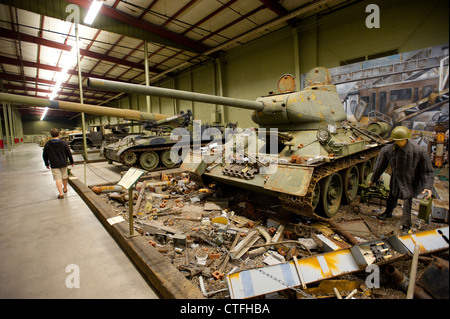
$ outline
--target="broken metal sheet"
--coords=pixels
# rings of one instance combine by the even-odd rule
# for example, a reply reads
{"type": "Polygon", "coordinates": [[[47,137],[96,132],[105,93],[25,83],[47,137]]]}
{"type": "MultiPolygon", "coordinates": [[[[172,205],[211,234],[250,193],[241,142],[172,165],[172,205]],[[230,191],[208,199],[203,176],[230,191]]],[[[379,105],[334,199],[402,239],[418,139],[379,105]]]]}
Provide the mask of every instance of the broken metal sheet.
{"type": "Polygon", "coordinates": [[[406,248],[412,253],[414,252],[414,247],[416,243],[420,245],[420,254],[430,253],[444,249],[449,247],[448,241],[449,235],[449,227],[444,227],[446,228],[441,228],[422,232],[410,235],[399,236],[399,239],[406,248]]]}
{"type": "MultiPolygon", "coordinates": [[[[229,288],[231,298],[236,299],[243,299],[250,298],[274,292],[301,285],[301,283],[294,261],[239,272],[227,276],[227,281],[229,288]]],[[[358,266],[352,257],[350,251],[347,249],[321,255],[299,259],[297,263],[306,284],[318,281],[351,272],[360,270],[358,266]]]]}
{"type": "Polygon", "coordinates": [[[301,284],[294,265],[290,263],[283,263],[277,265],[269,266],[262,269],[261,268],[234,273],[227,276],[227,281],[230,293],[230,297],[233,299],[241,299],[250,298],[261,295],[286,289],[286,286],[291,287],[297,286],[301,284]],[[268,276],[273,276],[274,278],[278,278],[283,281],[281,282],[272,279],[268,276]]]}
{"type": "Polygon", "coordinates": [[[350,248],[350,245],[343,241],[339,241],[333,238],[331,238],[320,234],[315,236],[321,241],[322,245],[322,250],[326,252],[333,251],[335,251],[343,249],[350,248]]]}
{"type": "Polygon", "coordinates": [[[354,236],[364,236],[371,233],[371,232],[367,225],[365,221],[361,219],[357,219],[359,220],[352,220],[344,221],[339,223],[340,227],[342,228],[349,233],[354,236]]]}
{"type": "MultiPolygon", "coordinates": [[[[243,299],[255,297],[301,285],[300,279],[293,260],[290,262],[242,271],[227,275],[227,282],[229,289],[231,298],[236,299],[243,299]]],[[[343,249],[301,259],[297,263],[304,280],[304,283],[307,284],[342,275],[363,270],[368,263],[366,260],[357,262],[350,249],[343,249]]],[[[394,250],[398,250],[400,255],[408,250],[412,251],[416,242],[421,245],[420,253],[423,254],[448,249],[448,239],[449,227],[437,229],[400,237],[393,236],[388,240],[394,250]]],[[[353,252],[358,251],[359,248],[354,246],[353,252]]],[[[367,242],[360,245],[367,245],[367,242]]],[[[391,261],[396,260],[393,257],[391,261]]]]}
{"type": "Polygon", "coordinates": [[[306,195],[309,186],[313,171],[313,168],[303,167],[290,167],[278,165],[276,171],[272,174],[268,175],[269,177],[265,185],[264,184],[264,189],[272,190],[272,191],[285,193],[293,195],[302,196],[306,195]]]}

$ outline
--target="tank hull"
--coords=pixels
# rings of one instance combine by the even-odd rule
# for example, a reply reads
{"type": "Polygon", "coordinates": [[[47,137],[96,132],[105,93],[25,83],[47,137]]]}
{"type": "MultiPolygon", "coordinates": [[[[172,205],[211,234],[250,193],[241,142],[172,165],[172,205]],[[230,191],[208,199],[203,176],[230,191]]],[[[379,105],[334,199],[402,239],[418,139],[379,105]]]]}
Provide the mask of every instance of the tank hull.
{"type": "MultiPolygon", "coordinates": [[[[273,152],[266,164],[251,162],[251,157],[247,152],[252,145],[263,145],[268,140],[255,129],[254,134],[260,144],[251,140],[248,133],[245,137],[249,140],[244,153],[248,160],[240,163],[236,161],[227,162],[223,159],[228,156],[222,156],[222,161],[218,163],[217,156],[209,157],[202,154],[192,154],[192,158],[186,158],[181,168],[196,174],[211,178],[221,183],[276,197],[280,200],[283,209],[308,217],[321,218],[330,218],[336,213],[341,203],[345,201],[349,202],[355,198],[358,186],[372,170],[375,159],[381,149],[388,141],[373,139],[349,127],[343,127],[330,134],[326,144],[317,141],[317,130],[281,132],[292,136],[289,145],[283,147],[277,152],[273,152]]],[[[254,157],[265,158],[269,153],[259,153],[254,157]]],[[[234,159],[240,158],[235,152],[234,159]]],[[[235,140],[228,143],[237,143],[235,140]]]]}

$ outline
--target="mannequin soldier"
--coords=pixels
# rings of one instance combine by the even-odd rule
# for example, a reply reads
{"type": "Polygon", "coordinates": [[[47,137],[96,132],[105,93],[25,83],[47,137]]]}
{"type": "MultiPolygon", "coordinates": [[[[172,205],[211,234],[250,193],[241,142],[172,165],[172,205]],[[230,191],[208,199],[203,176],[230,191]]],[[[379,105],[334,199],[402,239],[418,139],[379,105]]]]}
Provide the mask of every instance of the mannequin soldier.
{"type": "Polygon", "coordinates": [[[381,175],[390,164],[392,171],[390,183],[390,193],[387,200],[386,209],[384,213],[378,216],[379,219],[384,220],[391,217],[394,209],[397,205],[398,198],[403,200],[402,233],[408,233],[411,227],[411,212],[412,198],[420,194],[426,194],[426,198],[430,198],[432,194],[432,189],[434,178],[433,168],[429,157],[426,150],[410,142],[411,133],[407,127],[399,126],[393,129],[391,133],[391,138],[395,142],[386,146],[382,149],[377,159],[369,186],[379,179],[381,175]]]}

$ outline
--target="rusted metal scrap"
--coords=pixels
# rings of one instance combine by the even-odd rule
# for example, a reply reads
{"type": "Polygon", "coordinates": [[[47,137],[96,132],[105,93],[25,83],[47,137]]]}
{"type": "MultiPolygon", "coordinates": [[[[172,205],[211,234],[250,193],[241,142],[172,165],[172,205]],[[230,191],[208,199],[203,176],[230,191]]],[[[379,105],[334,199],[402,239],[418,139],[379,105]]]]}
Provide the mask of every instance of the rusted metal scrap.
{"type": "Polygon", "coordinates": [[[408,257],[413,252],[415,243],[419,245],[419,250],[421,254],[443,251],[449,248],[448,238],[449,234],[449,226],[400,237],[392,236],[386,239],[359,244],[349,249],[344,249],[304,258],[297,261],[297,268],[294,261],[253,269],[236,272],[226,277],[229,288],[231,298],[241,299],[250,298],[270,293],[301,286],[303,277],[306,284],[336,277],[342,275],[361,271],[371,264],[383,265],[408,257]],[[281,278],[284,280],[271,280],[271,278],[281,278]],[[298,272],[298,268],[302,275],[301,277],[298,272]]]}
{"type": "Polygon", "coordinates": [[[449,299],[449,261],[434,256],[432,261],[423,274],[419,280],[419,284],[435,298],[438,299],[449,299]]]}
{"type": "MultiPolygon", "coordinates": [[[[389,276],[391,280],[395,283],[405,292],[407,292],[409,284],[409,278],[396,269],[396,267],[392,265],[387,265],[386,270],[386,272],[389,276]]],[[[414,299],[432,299],[432,297],[428,294],[420,287],[416,285],[414,288],[414,299]]]]}

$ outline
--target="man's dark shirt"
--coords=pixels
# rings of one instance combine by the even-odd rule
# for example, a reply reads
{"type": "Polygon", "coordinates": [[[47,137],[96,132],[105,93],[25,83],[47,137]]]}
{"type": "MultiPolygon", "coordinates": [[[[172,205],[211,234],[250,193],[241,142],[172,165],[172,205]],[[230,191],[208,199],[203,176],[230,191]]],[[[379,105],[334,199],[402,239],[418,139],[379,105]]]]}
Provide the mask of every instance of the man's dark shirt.
{"type": "Polygon", "coordinates": [[[68,158],[71,164],[75,163],[74,162],[70,150],[66,142],[60,139],[50,139],[45,145],[43,151],[43,158],[45,166],[49,166],[52,168],[62,168],[68,166],[68,158]]]}

